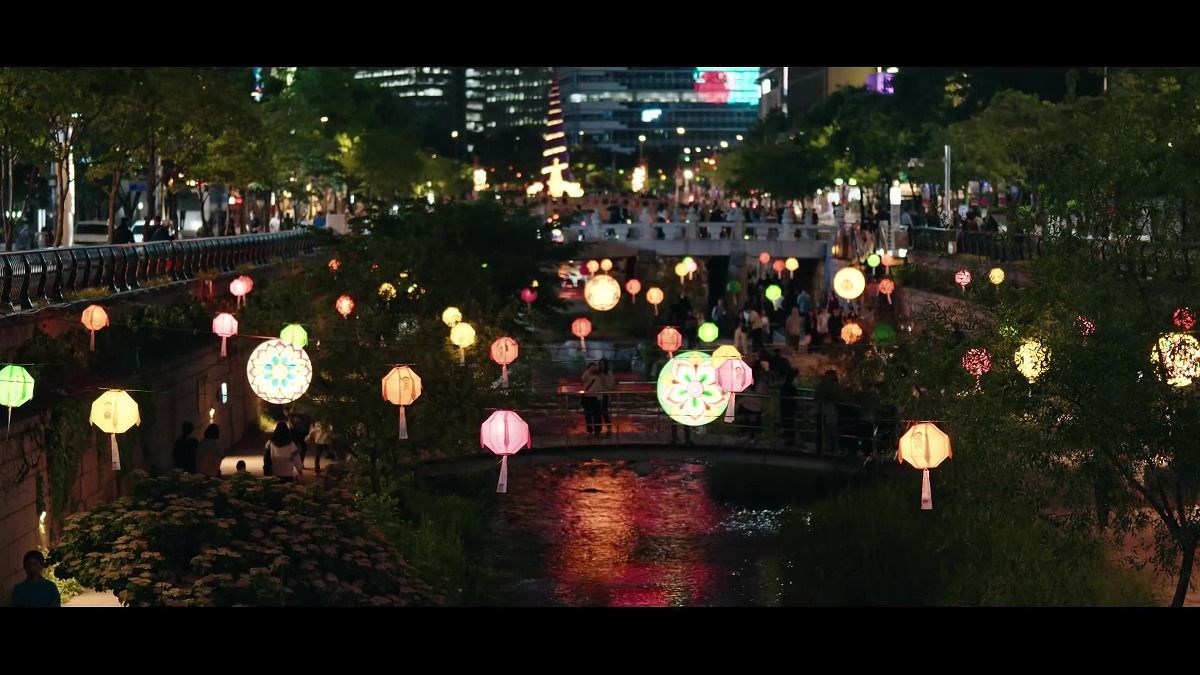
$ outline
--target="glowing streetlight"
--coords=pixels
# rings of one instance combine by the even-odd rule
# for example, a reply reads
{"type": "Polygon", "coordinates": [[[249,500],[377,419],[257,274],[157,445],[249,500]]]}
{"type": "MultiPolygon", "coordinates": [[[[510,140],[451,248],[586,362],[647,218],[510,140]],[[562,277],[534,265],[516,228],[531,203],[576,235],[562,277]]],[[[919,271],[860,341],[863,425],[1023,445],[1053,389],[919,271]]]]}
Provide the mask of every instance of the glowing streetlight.
{"type": "Polygon", "coordinates": [[[459,134],[458,130],[454,130],[450,133],[451,138],[458,138],[459,134]]]}
{"type": "Polygon", "coordinates": [[[722,149],[728,148],[729,146],[728,142],[723,140],[719,144],[722,149]]]}
{"type": "Polygon", "coordinates": [[[676,133],[679,135],[683,135],[686,133],[686,129],[681,126],[676,128],[676,133]]]}
{"type": "Polygon", "coordinates": [[[638,137],[639,142],[644,143],[647,139],[645,135],[641,133],[638,137]]]}
{"type": "Polygon", "coordinates": [[[683,173],[684,178],[689,181],[694,178],[694,172],[690,169],[686,169],[683,173]]]}
{"type": "Polygon", "coordinates": [[[319,119],[321,123],[326,123],[330,120],[328,116],[323,116],[319,119]]]}
{"type": "Polygon", "coordinates": [[[743,135],[739,134],[738,133],[735,137],[737,141],[743,141],[744,139],[743,135]]]}

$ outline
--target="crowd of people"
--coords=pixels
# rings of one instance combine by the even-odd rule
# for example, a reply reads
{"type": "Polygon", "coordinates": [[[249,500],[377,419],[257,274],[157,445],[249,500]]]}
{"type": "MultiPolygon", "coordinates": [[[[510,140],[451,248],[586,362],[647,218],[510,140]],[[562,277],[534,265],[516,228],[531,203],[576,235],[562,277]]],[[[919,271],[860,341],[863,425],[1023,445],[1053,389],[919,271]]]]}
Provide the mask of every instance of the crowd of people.
{"type": "MultiPolygon", "coordinates": [[[[336,459],[332,446],[333,432],[330,424],[296,413],[285,419],[279,419],[263,450],[263,475],[276,477],[288,483],[303,476],[305,462],[311,446],[314,456],[314,472],[320,475],[322,458],[336,459]]],[[[190,422],[183,422],[180,436],[175,442],[172,452],[173,467],[180,471],[218,478],[222,476],[221,464],[225,457],[220,444],[220,427],[216,424],[208,424],[201,439],[194,438],[195,426],[190,422]]],[[[247,473],[245,460],[240,460],[234,469],[238,473],[247,473]]]]}

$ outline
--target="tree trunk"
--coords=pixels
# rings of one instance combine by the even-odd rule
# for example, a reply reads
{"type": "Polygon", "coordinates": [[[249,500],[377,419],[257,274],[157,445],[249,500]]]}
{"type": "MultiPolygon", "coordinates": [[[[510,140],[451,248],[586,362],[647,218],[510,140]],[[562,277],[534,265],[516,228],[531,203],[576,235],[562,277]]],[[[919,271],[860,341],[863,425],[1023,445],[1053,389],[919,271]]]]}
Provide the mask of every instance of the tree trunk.
{"type": "Polygon", "coordinates": [[[155,214],[156,198],[155,199],[158,177],[156,169],[157,160],[156,153],[156,148],[153,137],[151,138],[149,144],[148,162],[146,172],[147,181],[146,184],[146,195],[145,199],[146,209],[144,220],[147,226],[155,214]]]}
{"type": "Polygon", "coordinates": [[[118,193],[120,188],[121,170],[117,169],[113,173],[112,189],[109,193],[108,216],[107,220],[108,224],[108,243],[113,244],[115,227],[114,222],[118,193]]]}
{"type": "Polygon", "coordinates": [[[1171,607],[1182,607],[1189,589],[1192,572],[1195,559],[1196,542],[1190,541],[1182,545],[1183,549],[1183,553],[1177,585],[1175,593],[1171,603],[1171,607]]]}
{"type": "Polygon", "coordinates": [[[13,223],[9,214],[12,210],[12,192],[10,187],[12,180],[12,163],[6,147],[0,159],[0,221],[6,244],[6,251],[12,251],[13,231],[13,223]]]}
{"type": "Polygon", "coordinates": [[[67,199],[70,193],[70,165],[71,155],[69,151],[65,153],[65,158],[55,162],[56,187],[55,232],[54,247],[61,247],[65,240],[65,233],[68,226],[66,222],[67,212],[67,199]]]}

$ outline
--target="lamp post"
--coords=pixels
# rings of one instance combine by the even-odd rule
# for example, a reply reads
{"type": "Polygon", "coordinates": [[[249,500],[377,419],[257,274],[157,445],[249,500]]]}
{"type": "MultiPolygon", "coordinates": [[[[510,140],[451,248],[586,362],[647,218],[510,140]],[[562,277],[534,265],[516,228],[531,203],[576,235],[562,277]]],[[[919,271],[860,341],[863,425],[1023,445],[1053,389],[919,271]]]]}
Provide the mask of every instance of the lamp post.
{"type": "Polygon", "coordinates": [[[639,164],[644,160],[644,144],[646,140],[646,136],[643,134],[638,135],[639,147],[639,164]]]}

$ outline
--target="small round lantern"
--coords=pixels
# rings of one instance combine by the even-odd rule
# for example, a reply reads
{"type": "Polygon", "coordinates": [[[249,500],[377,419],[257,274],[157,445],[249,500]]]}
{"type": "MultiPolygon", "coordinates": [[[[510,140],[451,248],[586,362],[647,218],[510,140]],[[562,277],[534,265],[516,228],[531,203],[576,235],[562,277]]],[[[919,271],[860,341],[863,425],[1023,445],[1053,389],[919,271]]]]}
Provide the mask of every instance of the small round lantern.
{"type": "Polygon", "coordinates": [[[786,264],[784,260],[780,259],[776,259],[772,264],[772,268],[777,275],[782,275],[782,273],[786,268],[786,264]]]}
{"type": "Polygon", "coordinates": [[[384,400],[399,407],[399,424],[398,439],[407,441],[408,435],[405,407],[411,405],[421,394],[423,388],[421,378],[408,366],[396,366],[386,375],[382,379],[382,395],[384,400]]]}
{"type": "Polygon", "coordinates": [[[966,269],[964,268],[957,271],[954,277],[955,283],[960,286],[961,289],[964,293],[966,286],[970,284],[972,280],[972,274],[966,269]]]}
{"type": "Polygon", "coordinates": [[[354,311],[355,305],[354,300],[348,295],[342,294],[344,295],[339,296],[335,302],[335,308],[337,312],[345,318],[347,318],[354,311]]]}
{"type": "Polygon", "coordinates": [[[495,340],[490,347],[490,355],[493,361],[502,366],[502,376],[501,378],[502,386],[507,387],[509,383],[507,366],[512,363],[517,359],[519,352],[518,344],[512,337],[502,337],[495,340]]]}
{"type": "Polygon", "coordinates": [[[213,333],[221,337],[221,348],[220,355],[223,359],[227,354],[227,338],[237,335],[238,331],[238,323],[236,319],[232,314],[226,313],[220,313],[213,319],[212,326],[213,333]]]}
{"type": "Polygon", "coordinates": [[[659,287],[652,287],[646,291],[646,300],[654,307],[655,315],[658,316],[658,306],[664,299],[664,293],[659,287]]]}
{"type": "Polygon", "coordinates": [[[1096,328],[1094,322],[1085,316],[1078,315],[1074,321],[1074,325],[1079,329],[1082,336],[1086,338],[1094,333],[1096,328]]]}
{"type": "Polygon", "coordinates": [[[878,254],[872,253],[866,258],[866,263],[869,267],[873,269],[878,267],[881,263],[881,259],[878,254]]]}
{"type": "Polygon", "coordinates": [[[289,324],[282,329],[279,338],[283,341],[300,349],[304,349],[308,343],[308,335],[306,330],[299,324],[289,324]]]}
{"type": "Polygon", "coordinates": [[[994,285],[998,286],[1004,282],[1006,276],[1004,270],[998,267],[994,267],[988,273],[988,281],[994,285]]]}
{"type": "Polygon", "coordinates": [[[613,267],[613,263],[610,259],[606,258],[601,260],[600,265],[600,270],[606,273],[610,271],[613,267]]]}
{"type": "Polygon", "coordinates": [[[632,302],[636,304],[636,296],[641,290],[641,282],[636,279],[630,279],[626,281],[625,289],[631,296],[632,302]]]}
{"type": "Polygon", "coordinates": [[[976,379],[976,389],[980,389],[980,377],[990,371],[991,363],[990,355],[985,348],[971,348],[967,350],[962,359],[963,368],[976,379]]]}
{"type": "Polygon", "coordinates": [[[571,325],[571,333],[580,339],[581,347],[581,351],[586,351],[586,343],[585,338],[591,333],[592,329],[591,321],[585,317],[579,317],[574,320],[571,325]]]}
{"type": "Polygon", "coordinates": [[[340,261],[336,258],[332,258],[328,264],[328,268],[330,271],[335,273],[339,271],[341,265],[340,261]]]}
{"type": "Polygon", "coordinates": [[[600,266],[598,262],[594,260],[589,260],[586,264],[586,268],[591,275],[595,275],[595,273],[599,270],[600,266]]]}
{"type": "Polygon", "coordinates": [[[799,263],[797,259],[793,257],[788,257],[785,262],[785,266],[789,273],[789,279],[794,278],[794,273],[799,267],[799,263]]]}
{"type": "Polygon", "coordinates": [[[856,323],[847,323],[842,328],[840,338],[847,344],[852,344],[856,343],[862,338],[863,332],[861,326],[856,323]]]}
{"type": "Polygon", "coordinates": [[[94,352],[95,335],[96,331],[100,330],[110,325],[108,316],[104,308],[98,305],[91,305],[84,310],[81,319],[82,323],[90,332],[89,350],[94,352]]]}
{"type": "Polygon", "coordinates": [[[1032,384],[1048,367],[1051,353],[1038,341],[1034,339],[1025,339],[1014,354],[1014,362],[1019,372],[1032,384]]]}
{"type": "Polygon", "coordinates": [[[684,282],[684,278],[688,273],[688,269],[686,265],[682,262],[675,264],[673,270],[675,275],[679,277],[681,286],[684,282]]]}
{"type": "Polygon", "coordinates": [[[527,307],[527,310],[531,310],[531,306],[538,296],[537,292],[531,288],[527,287],[520,292],[520,297],[521,301],[526,303],[527,307]]]}
{"type": "Polygon", "coordinates": [[[446,308],[441,315],[441,319],[448,327],[452,328],[463,320],[462,312],[457,308],[452,306],[446,308]]]}
{"type": "Polygon", "coordinates": [[[710,343],[716,340],[719,335],[719,330],[716,324],[711,322],[705,322],[699,326],[697,335],[703,342],[710,343]]]}
{"type": "Polygon", "coordinates": [[[378,296],[385,301],[390,301],[395,299],[397,295],[397,290],[394,285],[389,282],[383,282],[379,287],[377,291],[378,296]]]}
{"type": "Polygon", "coordinates": [[[768,251],[764,251],[759,254],[758,259],[761,265],[766,265],[771,261],[771,257],[768,251]]]}
{"type": "MultiPolygon", "coordinates": [[[[34,381],[32,377],[24,367],[11,364],[0,370],[0,404],[8,408],[8,427],[11,427],[11,417],[13,408],[23,405],[32,399],[34,392],[34,381]]],[[[6,427],[6,439],[8,434],[6,427]]]]}
{"type": "Polygon", "coordinates": [[[781,287],[775,284],[771,284],[764,289],[764,294],[767,299],[773,303],[780,299],[782,296],[782,292],[781,287]]]}
{"type": "Polygon", "coordinates": [[[856,268],[852,267],[844,267],[835,274],[833,280],[834,291],[840,297],[846,300],[853,300],[859,297],[865,289],[865,278],[862,272],[856,268]]]}
{"type": "Polygon", "coordinates": [[[1188,307],[1182,307],[1175,310],[1173,314],[1173,323],[1178,327],[1186,331],[1191,330],[1196,323],[1196,315],[1195,311],[1188,307]]]}
{"type": "Polygon", "coordinates": [[[506,493],[508,484],[507,457],[516,453],[521,449],[531,447],[531,439],[528,425],[514,411],[497,410],[481,425],[480,434],[481,447],[488,449],[495,454],[501,456],[501,467],[497,493],[506,493]]]}
{"type": "Polygon", "coordinates": [[[619,302],[621,291],[620,285],[612,276],[605,274],[589,279],[584,288],[584,297],[587,304],[593,309],[599,311],[609,311],[616,307],[619,302]]]}
{"type": "Polygon", "coordinates": [[[741,285],[739,281],[735,280],[730,280],[727,285],[727,291],[731,294],[735,295],[741,292],[741,285]]]}
{"type": "Polygon", "coordinates": [[[660,331],[657,336],[656,342],[660,349],[667,352],[669,358],[673,357],[674,352],[678,351],[682,344],[682,336],[675,327],[667,326],[660,331]]]}
{"type": "Polygon", "coordinates": [[[876,345],[885,346],[892,344],[896,338],[896,333],[894,328],[888,324],[878,324],[873,331],[873,338],[876,345]]]}
{"type": "Polygon", "coordinates": [[[891,305],[892,303],[892,294],[895,290],[895,282],[890,277],[886,277],[879,282],[879,292],[884,294],[891,305]]]}
{"type": "Polygon", "coordinates": [[[716,379],[719,387],[730,395],[725,414],[724,421],[728,423],[734,421],[735,411],[735,400],[736,394],[741,392],[754,383],[753,370],[740,358],[725,358],[716,368],[716,379]]]}
{"type": "Polygon", "coordinates": [[[688,256],[683,259],[682,263],[687,271],[689,280],[693,278],[693,274],[698,270],[698,264],[692,257],[688,256]]]}
{"type": "Polygon", "coordinates": [[[140,412],[137,402],[124,390],[108,390],[95,400],[91,407],[89,421],[103,432],[110,434],[111,460],[113,470],[121,470],[121,465],[116,434],[124,433],[135,425],[140,425],[140,412]]]}
{"type": "Polygon", "coordinates": [[[932,502],[929,469],[934,468],[953,456],[949,437],[931,422],[920,422],[909,428],[910,429],[900,438],[897,459],[900,463],[906,462],[923,472],[922,483],[921,510],[932,510],[932,502]]]}
{"type": "Polygon", "coordinates": [[[465,364],[465,348],[472,345],[474,343],[476,335],[474,328],[469,324],[465,322],[461,322],[454,325],[451,330],[450,337],[451,342],[460,348],[460,364],[465,364]]]}
{"type": "Polygon", "coordinates": [[[246,275],[242,275],[230,282],[230,293],[235,296],[237,307],[245,306],[247,300],[246,296],[253,290],[254,283],[252,278],[246,275]]]}

